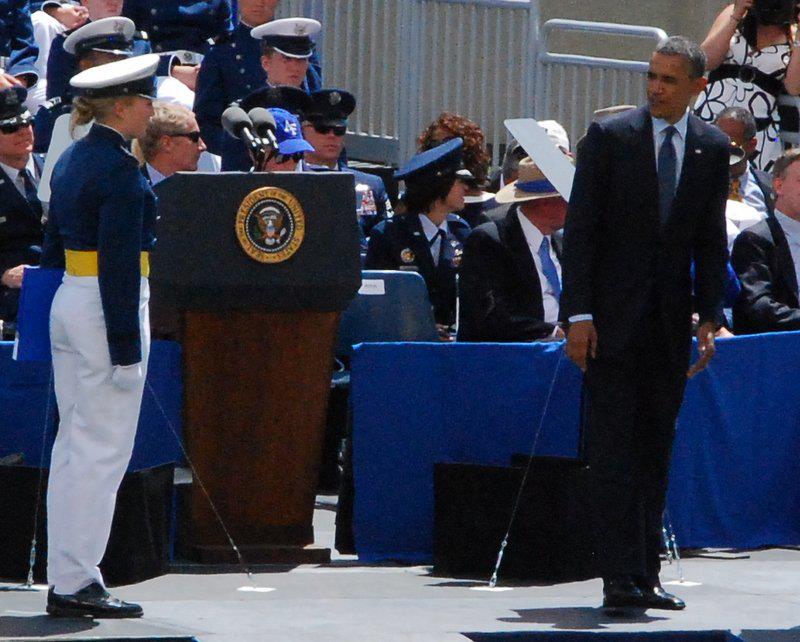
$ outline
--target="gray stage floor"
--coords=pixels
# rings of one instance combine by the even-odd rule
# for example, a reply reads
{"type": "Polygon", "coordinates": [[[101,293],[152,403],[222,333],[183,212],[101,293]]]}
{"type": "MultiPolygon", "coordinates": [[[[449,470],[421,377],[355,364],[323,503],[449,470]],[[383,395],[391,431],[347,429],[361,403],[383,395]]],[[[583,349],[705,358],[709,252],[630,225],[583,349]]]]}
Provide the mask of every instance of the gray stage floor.
{"type": "MultiPolygon", "coordinates": [[[[257,574],[252,581],[242,574],[195,575],[173,574],[134,586],[115,589],[120,597],[142,603],[146,615],[141,621],[51,621],[43,615],[45,592],[0,592],[0,640],[116,639],[187,640],[194,637],[202,642],[299,641],[406,641],[423,642],[468,641],[471,633],[575,630],[600,632],[730,630],[750,642],[800,642],[800,550],[773,549],[725,559],[695,558],[683,561],[687,585],[669,587],[688,601],[688,610],[675,614],[653,611],[631,619],[609,618],[597,609],[602,585],[599,580],[547,587],[510,587],[498,592],[480,591],[475,583],[431,576],[429,567],[361,567],[351,558],[337,557],[330,567],[301,567],[257,574]]],[[[316,514],[317,544],[330,545],[333,539],[333,512],[322,507],[316,514]]],[[[665,581],[677,579],[674,567],[667,567],[661,578],[665,581]]]]}

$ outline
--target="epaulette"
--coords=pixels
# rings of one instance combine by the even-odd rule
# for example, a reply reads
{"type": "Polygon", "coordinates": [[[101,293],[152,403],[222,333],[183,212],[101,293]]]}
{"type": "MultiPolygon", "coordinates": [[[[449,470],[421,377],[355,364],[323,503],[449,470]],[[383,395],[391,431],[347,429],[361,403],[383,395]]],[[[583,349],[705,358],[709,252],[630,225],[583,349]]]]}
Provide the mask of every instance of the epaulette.
{"type": "Polygon", "coordinates": [[[447,220],[449,223],[453,223],[464,226],[464,227],[469,228],[469,224],[460,216],[454,213],[449,213],[447,216],[447,220]]]}
{"type": "Polygon", "coordinates": [[[149,36],[147,32],[142,30],[140,31],[135,31],[133,37],[137,40],[149,41],[149,36]]]}
{"type": "Polygon", "coordinates": [[[50,110],[60,105],[63,101],[62,97],[56,96],[42,103],[41,108],[48,110],[50,110]]]}

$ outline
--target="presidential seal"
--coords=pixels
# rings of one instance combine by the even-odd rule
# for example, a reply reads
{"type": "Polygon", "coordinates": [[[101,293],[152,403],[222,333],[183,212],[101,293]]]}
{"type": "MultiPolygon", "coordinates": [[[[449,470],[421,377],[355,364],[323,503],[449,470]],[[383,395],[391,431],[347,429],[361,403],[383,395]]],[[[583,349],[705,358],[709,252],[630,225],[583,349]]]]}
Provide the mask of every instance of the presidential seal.
{"type": "Polygon", "coordinates": [[[285,261],[295,254],[303,242],[305,230],[305,215],[297,199],[287,191],[276,187],[265,187],[256,190],[247,195],[239,207],[236,219],[236,233],[241,246],[249,257],[261,263],[277,263],[285,261]]]}

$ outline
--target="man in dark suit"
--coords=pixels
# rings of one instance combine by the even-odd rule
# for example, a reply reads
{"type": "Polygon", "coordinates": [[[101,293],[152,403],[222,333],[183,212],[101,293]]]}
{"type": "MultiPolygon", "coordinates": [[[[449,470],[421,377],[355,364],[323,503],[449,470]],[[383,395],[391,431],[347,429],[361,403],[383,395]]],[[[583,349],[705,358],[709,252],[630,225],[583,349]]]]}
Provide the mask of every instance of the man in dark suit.
{"type": "Polygon", "coordinates": [[[647,85],[647,106],[592,125],[581,145],[565,228],[561,317],[569,322],[567,354],[585,373],[588,418],[587,455],[592,472],[599,560],[604,581],[604,607],[682,609],[686,604],[662,589],[659,580],[662,521],[674,431],[687,377],[703,369],[714,354],[714,334],[720,325],[726,266],[725,206],[728,187],[729,140],[723,133],[686,112],[691,101],[704,87],[705,55],[695,43],[674,36],[658,47],[650,60],[647,85]],[[699,315],[698,339],[699,361],[689,368],[692,327],[692,259],[695,265],[695,307],[699,315]]]}
{"type": "Polygon", "coordinates": [[[458,339],[462,341],[519,342],[564,338],[564,334],[558,324],[559,298],[561,287],[559,257],[560,249],[552,235],[563,227],[567,204],[529,157],[519,163],[519,179],[500,190],[495,197],[499,203],[512,204],[504,218],[482,224],[471,233],[465,244],[459,283],[460,301],[460,320],[458,339]]]}
{"type": "Polygon", "coordinates": [[[800,150],[794,149],[783,154],[773,165],[774,188],[777,196],[773,215],[742,232],[733,244],[732,263],[741,281],[742,287],[739,297],[734,307],[734,329],[737,334],[800,330],[800,302],[798,298],[798,270],[800,263],[800,174],[800,150]]]}
{"type": "Polygon", "coordinates": [[[0,88],[0,319],[7,322],[16,321],[18,300],[25,265],[38,264],[40,255],[43,232],[42,223],[42,207],[36,196],[36,184],[39,171],[32,156],[33,142],[32,117],[23,104],[28,94],[23,87],[0,88]]]}

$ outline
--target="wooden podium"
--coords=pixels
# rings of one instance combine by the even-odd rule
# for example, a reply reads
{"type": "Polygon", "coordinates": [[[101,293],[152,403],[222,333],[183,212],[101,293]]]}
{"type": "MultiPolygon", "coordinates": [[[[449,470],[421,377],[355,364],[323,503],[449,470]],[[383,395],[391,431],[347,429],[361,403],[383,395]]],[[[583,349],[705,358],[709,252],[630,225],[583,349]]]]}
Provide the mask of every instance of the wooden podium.
{"type": "Polygon", "coordinates": [[[314,541],[312,522],[338,318],[360,287],[359,239],[353,177],[343,173],[179,174],[158,185],[160,219],[151,277],[154,304],[164,303],[182,311],[183,329],[185,434],[189,453],[199,478],[193,481],[190,506],[191,551],[201,563],[236,562],[236,557],[199,483],[203,484],[247,563],[303,563],[328,561],[330,550],[311,547],[314,541]]]}

